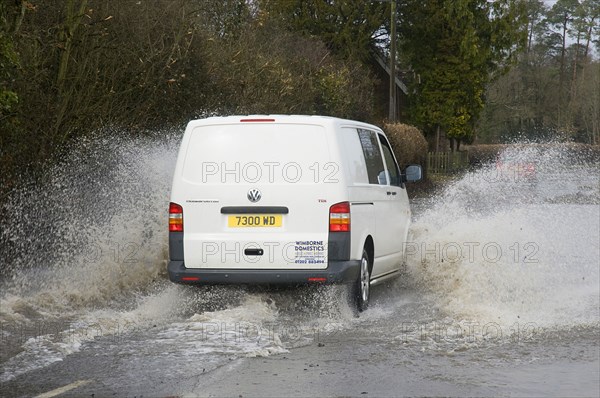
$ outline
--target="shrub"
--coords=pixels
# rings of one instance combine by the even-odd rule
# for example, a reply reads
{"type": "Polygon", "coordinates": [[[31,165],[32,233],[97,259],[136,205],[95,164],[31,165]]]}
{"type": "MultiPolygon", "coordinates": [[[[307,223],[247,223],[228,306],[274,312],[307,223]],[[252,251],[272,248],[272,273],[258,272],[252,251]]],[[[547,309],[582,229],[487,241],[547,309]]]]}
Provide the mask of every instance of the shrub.
{"type": "Polygon", "coordinates": [[[400,167],[403,168],[410,164],[425,164],[428,148],[427,142],[424,136],[420,130],[413,126],[399,123],[389,124],[384,124],[383,129],[388,137],[390,143],[399,163],[400,167]]]}
{"type": "Polygon", "coordinates": [[[477,145],[466,146],[462,148],[468,152],[469,156],[469,161],[470,165],[474,166],[488,163],[494,161],[498,155],[504,150],[509,147],[507,144],[481,144],[477,145]]]}

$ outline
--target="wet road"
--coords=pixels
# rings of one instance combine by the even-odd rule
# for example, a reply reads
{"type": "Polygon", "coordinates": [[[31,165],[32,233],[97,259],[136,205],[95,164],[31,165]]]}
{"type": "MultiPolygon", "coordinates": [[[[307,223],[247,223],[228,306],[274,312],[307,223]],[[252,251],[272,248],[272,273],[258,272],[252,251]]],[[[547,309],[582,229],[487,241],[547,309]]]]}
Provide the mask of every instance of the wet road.
{"type": "MultiPolygon", "coordinates": [[[[291,323],[262,325],[265,334],[261,335],[248,323],[245,332],[236,334],[235,315],[230,321],[210,322],[186,328],[187,337],[173,341],[168,332],[174,325],[155,326],[118,336],[96,337],[75,353],[46,367],[31,371],[3,384],[1,396],[30,396],[48,392],[65,386],[74,388],[63,395],[84,396],[331,396],[399,396],[408,395],[449,396],[597,396],[600,366],[597,327],[550,330],[529,325],[516,333],[517,323],[503,330],[498,324],[456,323],[442,320],[415,292],[405,292],[391,299],[390,292],[403,286],[396,284],[375,289],[375,302],[371,312],[360,318],[332,319],[320,325],[306,323],[303,328],[291,323]],[[235,348],[236,344],[256,348],[261,340],[272,340],[274,331],[290,333],[269,344],[289,348],[262,352],[258,350],[241,355],[235,348]],[[215,344],[219,345],[219,359],[207,358],[206,353],[215,344]]],[[[251,298],[262,301],[266,298],[259,294],[251,298]]],[[[249,310],[253,304],[242,304],[249,310]]]]}
{"type": "MultiPolygon", "coordinates": [[[[499,181],[490,169],[471,172],[430,197],[415,202],[411,240],[406,244],[407,264],[401,279],[373,289],[372,307],[356,319],[346,304],[343,287],[319,287],[265,291],[242,288],[176,286],[165,280],[166,202],[175,150],[171,143],[119,143],[119,151],[139,151],[130,163],[122,164],[123,152],[106,171],[90,165],[90,170],[61,171],[46,185],[16,197],[25,215],[2,229],[18,237],[27,232],[36,238],[20,248],[17,239],[9,249],[22,254],[3,278],[0,299],[0,396],[10,396],[269,396],[397,396],[408,395],[455,396],[600,396],[600,381],[600,205],[599,178],[597,166],[579,165],[576,173],[560,176],[541,167],[539,180],[535,185],[499,181]],[[98,192],[86,197],[89,178],[78,179],[71,173],[91,174],[96,182],[109,173],[98,192]],[[82,206],[64,213],[63,198],[80,190],[82,206]],[[39,211],[39,196],[44,195],[46,207],[39,211]],[[28,255],[34,247],[38,256],[28,255]]],[[[558,161],[567,162],[566,171],[576,168],[558,153],[546,159],[554,170],[558,161]]]]}

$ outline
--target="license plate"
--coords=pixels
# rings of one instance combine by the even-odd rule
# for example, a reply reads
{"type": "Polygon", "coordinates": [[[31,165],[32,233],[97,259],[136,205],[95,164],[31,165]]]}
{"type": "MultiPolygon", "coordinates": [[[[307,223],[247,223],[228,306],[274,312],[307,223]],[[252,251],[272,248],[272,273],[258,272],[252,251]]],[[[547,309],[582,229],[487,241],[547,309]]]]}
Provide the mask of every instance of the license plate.
{"type": "Polygon", "coordinates": [[[256,214],[248,214],[246,215],[232,215],[228,216],[228,227],[235,227],[233,228],[242,227],[282,227],[282,215],[276,215],[268,214],[264,215],[256,214]]]}

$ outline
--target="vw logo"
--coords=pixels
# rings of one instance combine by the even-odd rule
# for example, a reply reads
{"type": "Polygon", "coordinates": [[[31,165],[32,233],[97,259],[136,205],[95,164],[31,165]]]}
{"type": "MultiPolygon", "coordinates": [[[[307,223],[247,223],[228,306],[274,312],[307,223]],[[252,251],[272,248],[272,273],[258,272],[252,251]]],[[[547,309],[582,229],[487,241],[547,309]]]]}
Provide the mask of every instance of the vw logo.
{"type": "Polygon", "coordinates": [[[257,202],[261,199],[261,195],[262,196],[260,191],[256,189],[252,189],[248,191],[247,196],[247,197],[249,201],[254,203],[257,202]]]}

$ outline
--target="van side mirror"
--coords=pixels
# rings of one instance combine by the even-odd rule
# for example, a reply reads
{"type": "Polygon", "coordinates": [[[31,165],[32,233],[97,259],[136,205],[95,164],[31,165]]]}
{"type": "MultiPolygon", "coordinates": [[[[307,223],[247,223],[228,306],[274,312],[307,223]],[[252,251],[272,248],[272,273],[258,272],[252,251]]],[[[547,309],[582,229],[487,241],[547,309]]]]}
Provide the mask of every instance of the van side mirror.
{"type": "Polygon", "coordinates": [[[410,182],[414,182],[418,181],[422,179],[422,169],[420,165],[409,165],[405,170],[405,181],[410,182]]]}

